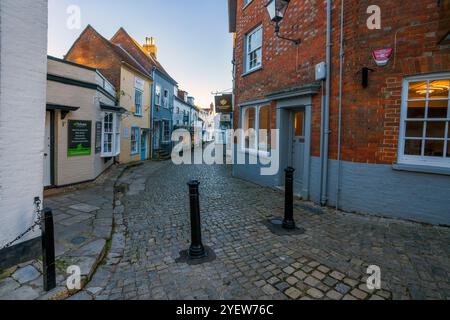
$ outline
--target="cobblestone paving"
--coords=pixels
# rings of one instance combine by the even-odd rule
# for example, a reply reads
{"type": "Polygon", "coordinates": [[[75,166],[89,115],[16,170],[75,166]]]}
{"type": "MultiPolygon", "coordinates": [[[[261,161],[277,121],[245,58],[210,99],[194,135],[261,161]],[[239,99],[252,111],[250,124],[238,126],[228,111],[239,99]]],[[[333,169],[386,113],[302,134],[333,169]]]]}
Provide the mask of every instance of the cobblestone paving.
{"type": "Polygon", "coordinates": [[[82,283],[86,283],[93,274],[105,250],[107,241],[111,236],[113,220],[113,187],[115,182],[124,168],[115,166],[98,180],[82,189],[45,197],[44,206],[52,209],[54,217],[55,245],[57,282],[57,287],[49,292],[45,292],[43,287],[42,264],[41,260],[29,261],[9,268],[0,272],[0,300],[9,300],[60,299],[69,296],[71,292],[66,288],[67,266],[78,265],[81,269],[82,283]]]}
{"type": "Polygon", "coordinates": [[[276,236],[262,222],[283,215],[283,193],[232,178],[230,168],[225,166],[177,166],[167,163],[149,163],[128,171],[121,181],[129,185],[127,193],[116,204],[116,230],[109,255],[86,289],[71,299],[297,299],[301,300],[314,299],[450,299],[449,262],[450,230],[446,228],[325,210],[300,201],[296,202],[295,219],[307,231],[302,235],[276,236]],[[181,252],[189,247],[190,234],[188,189],[186,183],[191,179],[200,179],[201,204],[204,244],[212,248],[217,256],[216,261],[196,266],[175,262],[181,252]],[[366,287],[367,269],[368,265],[379,265],[382,272],[382,290],[372,291],[366,287]]]}

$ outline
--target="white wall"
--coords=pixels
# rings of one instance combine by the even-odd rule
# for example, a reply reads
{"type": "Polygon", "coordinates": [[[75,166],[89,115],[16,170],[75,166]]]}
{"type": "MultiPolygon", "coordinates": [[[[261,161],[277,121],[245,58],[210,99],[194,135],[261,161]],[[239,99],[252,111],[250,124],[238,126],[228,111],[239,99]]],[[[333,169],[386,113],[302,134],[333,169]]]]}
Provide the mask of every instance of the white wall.
{"type": "MultiPolygon", "coordinates": [[[[47,0],[0,0],[0,164],[0,248],[13,239],[31,225],[35,219],[34,210],[34,198],[39,196],[42,200],[43,188],[43,157],[46,102],[47,38],[47,0]]],[[[23,240],[27,240],[39,235],[37,232],[23,240]]]]}

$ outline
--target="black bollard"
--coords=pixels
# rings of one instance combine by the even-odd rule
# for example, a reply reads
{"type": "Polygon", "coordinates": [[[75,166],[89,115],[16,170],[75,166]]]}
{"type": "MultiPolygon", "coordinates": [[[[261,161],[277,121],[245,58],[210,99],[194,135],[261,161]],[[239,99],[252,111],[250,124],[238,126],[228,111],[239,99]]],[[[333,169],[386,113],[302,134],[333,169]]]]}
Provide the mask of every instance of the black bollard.
{"type": "Polygon", "coordinates": [[[296,228],[294,220],[293,211],[293,198],[294,192],[293,188],[294,176],[295,169],[289,166],[285,171],[286,175],[285,180],[285,217],[282,225],[284,229],[292,230],[296,228]]]}
{"type": "Polygon", "coordinates": [[[189,189],[190,201],[191,223],[191,232],[192,242],[189,251],[189,259],[200,259],[206,257],[207,253],[202,243],[201,228],[200,208],[199,201],[199,187],[200,183],[195,180],[188,183],[189,189]]]}
{"type": "Polygon", "coordinates": [[[46,208],[43,213],[43,221],[41,222],[42,230],[42,239],[43,261],[43,271],[44,291],[50,291],[56,287],[56,274],[55,257],[54,234],[53,212],[50,209],[46,208]]]}

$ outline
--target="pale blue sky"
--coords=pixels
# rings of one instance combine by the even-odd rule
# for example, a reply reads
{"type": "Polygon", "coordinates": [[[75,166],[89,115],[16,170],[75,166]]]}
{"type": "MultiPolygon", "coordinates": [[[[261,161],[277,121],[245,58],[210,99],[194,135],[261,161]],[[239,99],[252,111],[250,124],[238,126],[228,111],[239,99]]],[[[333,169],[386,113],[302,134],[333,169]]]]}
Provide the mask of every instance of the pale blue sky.
{"type": "Polygon", "coordinates": [[[232,53],[232,36],[228,33],[227,16],[227,0],[49,0],[49,36],[48,53],[61,59],[85,27],[90,24],[109,40],[120,27],[124,27],[138,42],[143,43],[146,36],[155,36],[158,49],[158,59],[169,73],[179,82],[180,89],[188,91],[190,95],[195,96],[197,105],[208,108],[213,99],[211,91],[230,89],[232,85],[231,67],[232,53]],[[81,30],[70,30],[67,26],[67,20],[69,16],[66,12],[69,5],[78,5],[81,10],[81,30]]]}

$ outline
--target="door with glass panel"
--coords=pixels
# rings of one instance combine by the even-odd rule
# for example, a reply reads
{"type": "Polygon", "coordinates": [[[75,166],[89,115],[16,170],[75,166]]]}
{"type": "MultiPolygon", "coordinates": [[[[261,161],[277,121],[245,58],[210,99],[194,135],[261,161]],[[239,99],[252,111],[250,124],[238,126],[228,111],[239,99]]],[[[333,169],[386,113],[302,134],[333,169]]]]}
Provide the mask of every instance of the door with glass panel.
{"type": "Polygon", "coordinates": [[[291,166],[295,169],[294,180],[294,192],[296,195],[300,195],[302,190],[303,182],[303,172],[305,156],[305,110],[291,111],[291,123],[292,131],[291,135],[292,139],[291,148],[291,166]]]}

